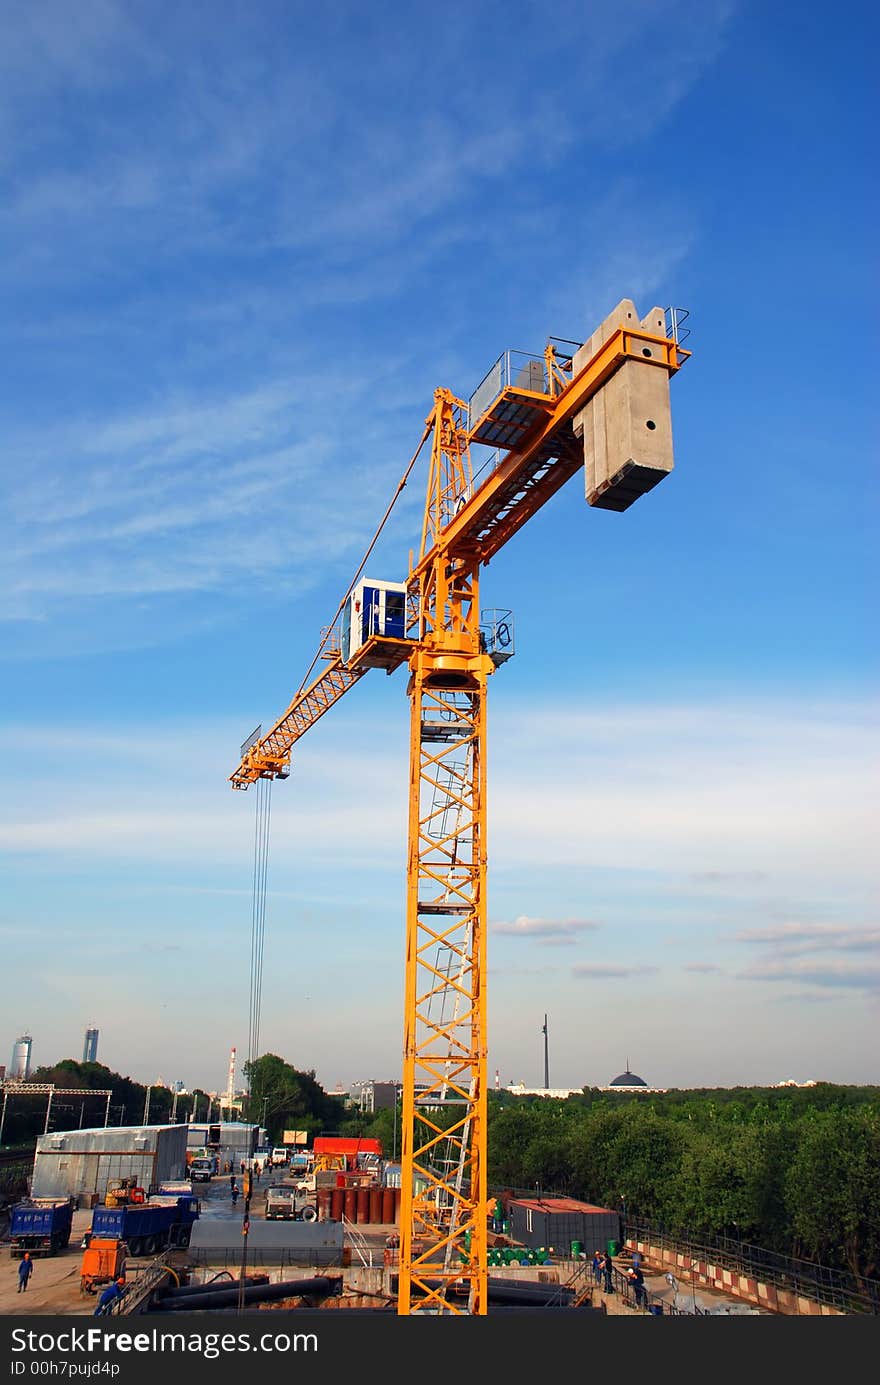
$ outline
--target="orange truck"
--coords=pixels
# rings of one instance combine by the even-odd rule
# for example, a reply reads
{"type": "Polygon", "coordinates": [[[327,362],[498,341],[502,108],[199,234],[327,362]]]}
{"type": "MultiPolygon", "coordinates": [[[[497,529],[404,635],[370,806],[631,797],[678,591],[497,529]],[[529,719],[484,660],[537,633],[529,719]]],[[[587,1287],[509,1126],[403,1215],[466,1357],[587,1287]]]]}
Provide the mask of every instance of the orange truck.
{"type": "Polygon", "coordinates": [[[127,1247],[125,1242],[115,1238],[92,1238],[84,1252],[81,1265],[81,1293],[95,1294],[99,1287],[125,1276],[127,1247]]]}

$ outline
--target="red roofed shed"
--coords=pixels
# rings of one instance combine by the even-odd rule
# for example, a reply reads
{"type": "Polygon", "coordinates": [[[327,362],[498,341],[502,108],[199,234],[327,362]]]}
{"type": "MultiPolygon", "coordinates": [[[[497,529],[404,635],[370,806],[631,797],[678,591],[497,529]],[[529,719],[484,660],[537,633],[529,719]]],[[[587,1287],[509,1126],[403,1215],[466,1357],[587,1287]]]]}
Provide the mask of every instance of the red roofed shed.
{"type": "Polygon", "coordinates": [[[533,1248],[552,1248],[557,1255],[567,1256],[584,1252],[589,1258],[596,1249],[606,1250],[608,1242],[620,1243],[621,1229],[619,1212],[570,1198],[536,1197],[510,1200],[509,1209],[510,1233],[514,1241],[533,1248]]]}

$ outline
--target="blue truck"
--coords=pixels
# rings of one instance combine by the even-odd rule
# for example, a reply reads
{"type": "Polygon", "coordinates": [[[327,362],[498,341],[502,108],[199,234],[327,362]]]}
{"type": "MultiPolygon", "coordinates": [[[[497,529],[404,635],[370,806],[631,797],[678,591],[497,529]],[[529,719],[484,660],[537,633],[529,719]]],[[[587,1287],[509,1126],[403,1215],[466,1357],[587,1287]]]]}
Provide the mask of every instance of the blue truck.
{"type": "Polygon", "coordinates": [[[10,1256],[15,1257],[21,1255],[26,1249],[33,1256],[54,1255],[69,1244],[72,1229],[73,1203],[69,1200],[52,1202],[41,1202],[27,1201],[16,1204],[12,1209],[9,1228],[5,1238],[11,1243],[10,1256]]]}
{"type": "Polygon", "coordinates": [[[89,1238],[115,1239],[126,1243],[130,1255],[134,1257],[154,1255],[171,1246],[187,1246],[189,1242],[192,1226],[199,1216],[200,1206],[198,1198],[190,1195],[174,1196],[153,1196],[144,1203],[110,1207],[99,1205],[93,1211],[89,1238]]]}

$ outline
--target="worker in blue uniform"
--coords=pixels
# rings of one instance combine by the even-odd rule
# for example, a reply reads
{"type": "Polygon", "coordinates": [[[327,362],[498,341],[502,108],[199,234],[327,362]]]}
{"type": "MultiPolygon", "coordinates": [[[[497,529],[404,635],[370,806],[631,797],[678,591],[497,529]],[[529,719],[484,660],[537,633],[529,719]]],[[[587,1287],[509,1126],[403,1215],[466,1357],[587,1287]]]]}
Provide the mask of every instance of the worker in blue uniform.
{"type": "Polygon", "coordinates": [[[106,1287],[101,1294],[94,1312],[94,1316],[105,1315],[109,1314],[114,1303],[124,1295],[126,1279],[120,1276],[106,1287]]]}

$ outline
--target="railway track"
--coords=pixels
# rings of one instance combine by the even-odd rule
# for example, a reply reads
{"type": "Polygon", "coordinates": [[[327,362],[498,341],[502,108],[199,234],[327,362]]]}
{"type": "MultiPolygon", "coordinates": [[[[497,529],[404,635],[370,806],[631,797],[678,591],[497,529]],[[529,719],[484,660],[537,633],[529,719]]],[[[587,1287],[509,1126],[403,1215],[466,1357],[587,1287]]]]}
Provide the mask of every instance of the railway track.
{"type": "Polygon", "coordinates": [[[24,1164],[32,1164],[35,1158],[36,1146],[35,1145],[12,1150],[0,1150],[0,1169],[11,1165],[24,1164]]]}

